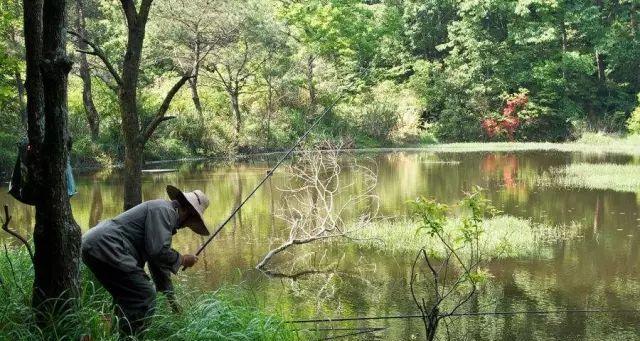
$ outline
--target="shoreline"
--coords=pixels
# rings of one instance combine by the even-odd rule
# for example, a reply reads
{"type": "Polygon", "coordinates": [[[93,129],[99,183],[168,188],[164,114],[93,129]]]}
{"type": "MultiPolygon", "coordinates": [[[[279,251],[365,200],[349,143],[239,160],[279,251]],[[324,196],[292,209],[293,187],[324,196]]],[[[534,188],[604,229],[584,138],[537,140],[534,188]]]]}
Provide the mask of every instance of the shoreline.
{"type": "MultiPolygon", "coordinates": [[[[640,137],[631,142],[622,138],[607,137],[608,141],[583,142],[579,140],[575,142],[562,142],[558,143],[550,142],[464,142],[433,144],[399,146],[370,148],[346,148],[341,150],[345,152],[358,153],[420,152],[418,151],[435,152],[464,153],[481,152],[515,152],[538,151],[548,151],[593,154],[610,154],[634,156],[640,156],[640,137]]],[[[270,157],[286,153],[287,149],[260,152],[239,154],[228,156],[194,157],[148,161],[143,164],[145,168],[151,166],[147,169],[154,169],[153,166],[174,163],[229,161],[235,161],[263,157],[270,157]]],[[[82,165],[74,167],[74,173],[86,174],[90,172],[111,169],[120,170],[125,166],[121,161],[110,165],[82,165]]],[[[8,184],[10,177],[8,173],[6,178],[0,179],[1,183],[8,184]]],[[[301,150],[294,150],[293,154],[301,153],[301,150]]],[[[329,149],[320,151],[333,151],[329,149]]]]}

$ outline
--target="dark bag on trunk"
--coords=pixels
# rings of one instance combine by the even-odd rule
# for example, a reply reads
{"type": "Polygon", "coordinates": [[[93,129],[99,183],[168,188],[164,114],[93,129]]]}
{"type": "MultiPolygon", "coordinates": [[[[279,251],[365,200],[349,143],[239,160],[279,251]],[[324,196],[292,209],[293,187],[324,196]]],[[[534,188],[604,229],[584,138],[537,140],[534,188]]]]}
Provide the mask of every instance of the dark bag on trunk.
{"type": "MultiPolygon", "coordinates": [[[[9,186],[9,193],[16,199],[24,204],[35,205],[37,200],[36,186],[29,182],[30,180],[28,164],[29,153],[31,152],[27,139],[24,139],[18,143],[18,154],[9,186]]],[[[76,189],[70,162],[68,160],[65,174],[67,185],[67,189],[69,196],[76,194],[76,189]]]]}

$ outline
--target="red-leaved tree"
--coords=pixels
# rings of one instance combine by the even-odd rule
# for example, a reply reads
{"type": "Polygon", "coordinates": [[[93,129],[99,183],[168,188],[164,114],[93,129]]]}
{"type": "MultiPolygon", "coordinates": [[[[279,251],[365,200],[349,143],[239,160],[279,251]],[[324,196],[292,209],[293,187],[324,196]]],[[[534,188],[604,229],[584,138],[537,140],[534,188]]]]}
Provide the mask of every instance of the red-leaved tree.
{"type": "Polygon", "coordinates": [[[483,119],[481,123],[482,128],[489,138],[493,138],[500,135],[505,134],[509,141],[514,141],[514,135],[518,128],[521,124],[521,120],[518,116],[518,112],[524,108],[528,102],[528,95],[525,93],[519,93],[508,98],[502,110],[502,115],[498,117],[488,117],[483,119]]]}

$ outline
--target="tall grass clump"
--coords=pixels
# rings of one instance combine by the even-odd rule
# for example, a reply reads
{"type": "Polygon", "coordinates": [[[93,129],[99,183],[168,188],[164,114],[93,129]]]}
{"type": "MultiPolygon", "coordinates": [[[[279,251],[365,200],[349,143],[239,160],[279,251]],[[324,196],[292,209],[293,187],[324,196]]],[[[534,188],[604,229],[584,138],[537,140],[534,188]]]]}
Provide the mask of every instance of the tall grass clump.
{"type": "Polygon", "coordinates": [[[542,176],[538,181],[538,185],[545,186],[557,186],[571,188],[581,188],[599,190],[610,190],[632,192],[640,192],[640,165],[628,164],[624,165],[607,163],[596,164],[586,163],[577,163],[554,169],[542,176]]]}
{"type": "MultiPolygon", "coordinates": [[[[3,250],[0,263],[0,334],[0,340],[80,340],[88,335],[93,340],[118,340],[117,325],[111,314],[113,310],[110,295],[98,283],[93,281],[93,276],[84,266],[81,270],[82,279],[79,299],[73,304],[73,312],[62,317],[44,314],[46,328],[37,325],[34,313],[31,307],[31,288],[33,281],[33,267],[27,252],[19,249],[3,250]]],[[[163,296],[159,294],[156,313],[143,340],[292,340],[295,336],[282,320],[261,311],[259,306],[243,287],[234,287],[208,293],[187,288],[182,284],[177,283],[176,291],[178,300],[184,311],[178,314],[172,313],[163,296]]]]}
{"type": "MultiPolygon", "coordinates": [[[[551,257],[548,246],[560,241],[576,238],[579,234],[582,225],[576,222],[566,225],[552,225],[534,222],[530,220],[507,215],[499,215],[484,219],[482,223],[483,233],[479,236],[480,247],[484,256],[491,259],[524,258],[530,257],[547,258],[551,257]]],[[[360,230],[358,237],[362,247],[393,253],[412,253],[423,247],[433,254],[437,255],[443,253],[442,245],[432,236],[418,231],[419,222],[411,218],[403,218],[396,220],[379,220],[360,230]]],[[[452,234],[453,239],[459,237],[455,227],[460,225],[459,218],[454,217],[447,220],[443,228],[444,234],[452,234]]]]}
{"type": "Polygon", "coordinates": [[[177,315],[171,312],[164,301],[164,297],[160,298],[158,304],[161,308],[154,318],[145,338],[153,340],[175,340],[179,341],[202,340],[261,340],[265,341],[278,340],[294,340],[294,333],[284,324],[283,320],[267,314],[260,311],[255,300],[248,295],[238,295],[239,288],[227,288],[211,293],[186,293],[183,289],[179,296],[184,309],[182,313],[177,315]]]}

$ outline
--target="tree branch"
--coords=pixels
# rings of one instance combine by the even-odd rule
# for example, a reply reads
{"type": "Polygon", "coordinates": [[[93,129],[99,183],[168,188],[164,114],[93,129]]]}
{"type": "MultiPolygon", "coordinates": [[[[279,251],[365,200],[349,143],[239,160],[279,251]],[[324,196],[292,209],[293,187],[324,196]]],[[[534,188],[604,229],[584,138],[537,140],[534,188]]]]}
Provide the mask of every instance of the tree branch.
{"type": "Polygon", "coordinates": [[[76,37],[81,40],[92,48],[94,50],[90,51],[83,50],[77,49],[78,52],[97,56],[105,65],[105,66],[118,85],[118,86],[122,86],[122,81],[119,75],[116,70],[108,59],[106,55],[102,49],[96,44],[90,41],[78,33],[70,30],[66,31],[71,35],[76,37]]]}
{"type": "Polygon", "coordinates": [[[141,22],[146,23],[149,15],[150,10],[152,3],[153,0],[142,0],[139,11],[138,12],[137,19],[143,21],[141,22]]]}
{"type": "Polygon", "coordinates": [[[133,0],[121,0],[122,7],[127,21],[128,27],[131,28],[135,26],[136,22],[137,15],[134,2],[133,0]]]}
{"type": "Polygon", "coordinates": [[[142,132],[141,137],[145,143],[151,136],[161,122],[174,118],[175,117],[169,116],[165,116],[168,109],[173,98],[176,94],[181,88],[192,76],[189,73],[182,76],[180,80],[173,86],[167,94],[157,111],[154,118],[147,126],[142,132]]]}
{"type": "Polygon", "coordinates": [[[7,205],[4,205],[4,210],[5,218],[2,224],[2,229],[22,242],[25,246],[26,247],[32,262],[33,262],[34,257],[29,243],[26,238],[25,238],[16,232],[10,230],[8,226],[10,222],[12,217],[9,214],[9,210],[7,205]]]}

